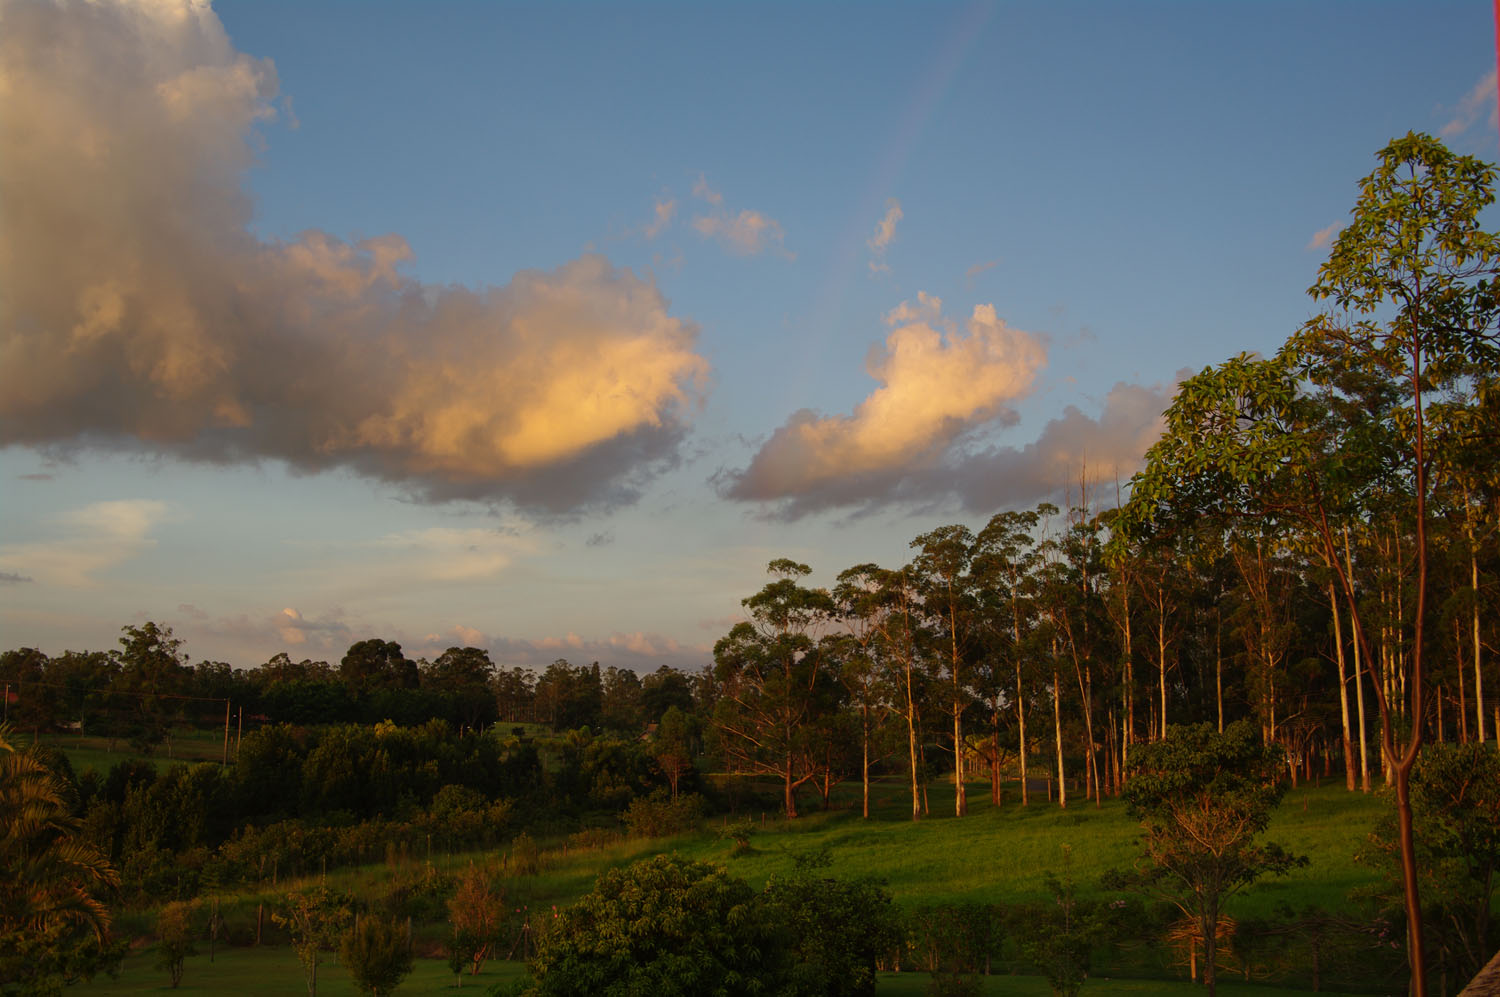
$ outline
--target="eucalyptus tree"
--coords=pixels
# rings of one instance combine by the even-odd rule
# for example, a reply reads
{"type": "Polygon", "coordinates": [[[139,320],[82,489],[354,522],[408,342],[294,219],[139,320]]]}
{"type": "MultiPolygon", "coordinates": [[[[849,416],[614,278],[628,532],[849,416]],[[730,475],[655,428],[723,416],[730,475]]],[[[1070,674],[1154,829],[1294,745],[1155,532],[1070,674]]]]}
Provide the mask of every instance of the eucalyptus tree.
{"type": "Polygon", "coordinates": [[[947,710],[951,716],[954,758],[955,816],[964,816],[967,812],[965,781],[965,740],[963,732],[963,716],[969,700],[966,657],[971,637],[973,611],[972,580],[969,569],[974,555],[975,537],[966,526],[948,525],[920,535],[909,544],[920,552],[913,565],[920,580],[924,609],[940,642],[938,652],[948,673],[947,710]]]}
{"type": "Polygon", "coordinates": [[[847,631],[824,637],[825,648],[837,656],[839,680],[846,688],[850,705],[858,711],[860,720],[862,815],[867,820],[870,815],[870,772],[873,761],[871,748],[881,714],[888,709],[892,691],[881,663],[880,632],[875,622],[881,609],[878,597],[880,569],[872,563],[853,567],[841,573],[832,594],[838,616],[847,631]]]}
{"type": "Polygon", "coordinates": [[[870,563],[855,566],[841,573],[833,596],[847,627],[871,665],[885,674],[881,684],[891,709],[903,718],[906,727],[913,821],[924,815],[920,733],[924,684],[922,649],[927,640],[916,575],[910,566],[892,570],[870,563]]]}
{"type": "MultiPolygon", "coordinates": [[[[1018,731],[1018,759],[1022,806],[1029,804],[1027,775],[1028,743],[1026,729],[1028,644],[1036,622],[1036,604],[1033,579],[1040,562],[1036,533],[1043,518],[1057,514],[1054,506],[1044,503],[1035,510],[1002,512],[994,515],[977,537],[973,571],[983,580],[981,591],[985,594],[981,618],[992,637],[991,648],[1008,649],[1015,676],[1014,702],[1018,731]]],[[[994,718],[998,738],[998,696],[994,718]]]]}
{"type": "Polygon", "coordinates": [[[784,558],[771,561],[767,570],[775,578],[756,594],[741,601],[750,618],[738,624],[714,645],[715,677],[722,687],[713,718],[729,759],[752,771],[774,775],[782,780],[786,816],[797,817],[796,790],[817,775],[817,769],[809,762],[808,743],[813,725],[823,711],[833,679],[824,665],[824,653],[817,640],[835,614],[833,598],[823,589],[805,587],[798,581],[811,573],[809,566],[784,558]]]}
{"type": "Polygon", "coordinates": [[[1343,594],[1364,669],[1372,669],[1372,650],[1355,584],[1340,553],[1340,528],[1361,518],[1374,492],[1405,495],[1412,511],[1413,601],[1405,687],[1373,685],[1381,729],[1381,750],[1395,784],[1413,993],[1426,994],[1420,905],[1410,800],[1410,774],[1424,743],[1429,504],[1432,466],[1441,455],[1428,440],[1427,407],[1432,400],[1454,400],[1470,384],[1489,381],[1500,367],[1497,320],[1500,316],[1500,238],[1481,229],[1479,215],[1493,200],[1494,168],[1471,157],[1455,155],[1430,136],[1409,134],[1380,150],[1377,169],[1361,181],[1357,202],[1310,294],[1334,308],[1313,318],[1268,361],[1243,355],[1185,381],[1167,414],[1167,430],[1133,484],[1128,521],[1148,530],[1173,516],[1259,515],[1269,528],[1294,521],[1314,537],[1343,594]],[[1346,397],[1349,373],[1399,385],[1398,403],[1331,422],[1326,416],[1328,397],[1346,397]],[[1398,733],[1397,718],[1403,714],[1413,721],[1398,733]]]}

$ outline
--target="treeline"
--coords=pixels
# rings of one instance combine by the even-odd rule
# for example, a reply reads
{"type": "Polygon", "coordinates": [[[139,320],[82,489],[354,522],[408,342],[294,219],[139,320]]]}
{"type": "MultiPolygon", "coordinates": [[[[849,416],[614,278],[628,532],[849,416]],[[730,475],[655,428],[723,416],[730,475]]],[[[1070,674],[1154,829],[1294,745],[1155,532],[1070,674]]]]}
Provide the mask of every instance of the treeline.
{"type": "Polygon", "coordinates": [[[320,660],[293,661],[285,651],[253,668],[236,668],[222,661],[191,661],[171,627],[149,622],[123,628],[118,648],[107,651],[66,651],[53,657],[29,646],[0,653],[0,682],[6,687],[6,717],[19,728],[46,731],[66,730],[128,739],[148,752],[182,728],[210,729],[226,723],[237,731],[269,722],[304,724],[392,722],[409,727],[437,719],[455,729],[482,729],[494,723],[542,722],[559,731],[583,727],[638,733],[673,707],[691,712],[701,679],[667,666],[643,677],[628,669],[555,661],[544,670],[497,667],[484,648],[451,647],[431,661],[406,657],[399,643],[374,637],[353,643],[336,666],[320,660]]]}
{"type": "MultiPolygon", "coordinates": [[[[64,796],[81,832],[121,873],[122,890],[130,906],[191,898],[209,889],[270,885],[283,878],[398,857],[415,858],[501,844],[530,829],[554,836],[581,828],[660,830],[654,824],[674,817],[670,782],[680,782],[684,790],[704,790],[691,770],[679,770],[670,781],[658,757],[671,740],[638,741],[576,731],[539,743],[531,738],[452,730],[438,720],[419,726],[376,725],[268,726],[245,735],[234,764],[202,763],[160,769],[144,760],[124,760],[103,773],[93,769],[76,776],[60,751],[49,758],[67,787],[64,796]]],[[[703,811],[703,798],[685,793],[680,808],[691,825],[703,811]]]]}

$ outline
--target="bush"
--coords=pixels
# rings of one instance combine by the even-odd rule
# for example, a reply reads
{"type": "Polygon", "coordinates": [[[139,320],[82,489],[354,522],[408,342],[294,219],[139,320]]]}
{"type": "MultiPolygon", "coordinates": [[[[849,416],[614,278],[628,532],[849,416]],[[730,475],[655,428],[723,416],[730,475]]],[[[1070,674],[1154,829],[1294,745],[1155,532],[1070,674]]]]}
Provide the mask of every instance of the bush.
{"type": "Polygon", "coordinates": [[[366,915],[343,938],[339,951],[341,960],[348,969],[358,990],[374,997],[388,997],[412,970],[413,958],[404,930],[393,921],[382,917],[366,915]]]}
{"type": "Polygon", "coordinates": [[[769,921],[782,931],[792,957],[789,993],[818,997],[873,997],[876,985],[876,965],[894,950],[900,941],[900,929],[887,891],[868,881],[847,882],[817,875],[815,870],[830,864],[826,850],[798,857],[793,875],[772,877],[760,899],[769,921]]]}
{"type": "Polygon", "coordinates": [[[670,798],[666,790],[658,789],[647,797],[637,797],[631,801],[623,817],[630,836],[638,837],[660,837],[694,830],[702,820],[704,809],[704,800],[696,794],[684,794],[675,799],[670,798]]]}
{"type": "Polygon", "coordinates": [[[785,953],[782,940],[749,887],[719,867],[674,856],[659,856],[601,874],[593,891],[563,912],[540,939],[533,968],[537,975],[535,992],[544,997],[573,997],[580,994],[614,997],[641,994],[775,993],[784,981],[785,953]]]}
{"type": "Polygon", "coordinates": [[[185,958],[196,953],[193,943],[194,939],[192,917],[197,908],[197,902],[174,901],[165,905],[158,916],[156,924],[156,932],[158,940],[158,958],[155,967],[168,970],[171,988],[175,989],[179,986],[183,973],[185,958]]]}

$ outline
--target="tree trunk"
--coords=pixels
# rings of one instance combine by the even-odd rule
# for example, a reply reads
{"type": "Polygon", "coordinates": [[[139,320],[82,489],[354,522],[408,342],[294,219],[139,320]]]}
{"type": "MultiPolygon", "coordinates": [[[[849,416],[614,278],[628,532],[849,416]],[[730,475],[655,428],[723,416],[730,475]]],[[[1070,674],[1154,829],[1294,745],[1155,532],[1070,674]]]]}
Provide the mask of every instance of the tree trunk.
{"type": "Polygon", "coordinates": [[[1066,798],[1065,772],[1062,739],[1060,703],[1060,677],[1058,672],[1054,667],[1054,681],[1053,685],[1054,703],[1055,739],[1058,780],[1058,800],[1060,808],[1066,808],[1067,803],[1066,798]]]}
{"type": "Polygon", "coordinates": [[[918,748],[916,732],[914,692],[912,685],[912,665],[909,660],[906,665],[906,683],[907,705],[906,718],[908,723],[910,764],[912,799],[912,821],[920,820],[922,813],[919,785],[918,748]]]}
{"type": "Polygon", "coordinates": [[[1340,691],[1339,698],[1342,728],[1342,739],[1346,776],[1346,787],[1348,791],[1355,791],[1356,781],[1351,733],[1345,656],[1342,635],[1342,628],[1335,585],[1330,579],[1329,594],[1335,640],[1336,660],[1340,691]]]}
{"type": "Polygon", "coordinates": [[[869,753],[869,707],[867,701],[862,707],[862,817],[867,820],[870,816],[870,789],[869,772],[870,768],[869,753]]]}
{"type": "Polygon", "coordinates": [[[1027,747],[1022,669],[1018,650],[1016,670],[1017,674],[1017,686],[1016,707],[1018,719],[1019,743],[1018,752],[1021,789],[1021,803],[1023,807],[1029,805],[1029,796],[1027,762],[1027,747]]]}
{"type": "MultiPolygon", "coordinates": [[[[1355,638],[1352,642],[1353,660],[1353,676],[1355,684],[1359,730],[1360,778],[1360,790],[1368,794],[1371,790],[1370,770],[1368,752],[1368,727],[1366,715],[1364,689],[1364,671],[1362,667],[1362,644],[1355,629],[1355,638]]],[[[1349,590],[1346,597],[1351,607],[1351,614],[1355,614],[1357,605],[1352,590],[1353,578],[1352,555],[1347,525],[1343,531],[1346,577],[1349,590]]],[[[1357,628],[1358,618],[1351,615],[1351,626],[1357,628]]]]}
{"type": "Polygon", "coordinates": [[[1467,485],[1464,487],[1465,525],[1469,548],[1471,573],[1471,587],[1473,591],[1472,620],[1472,649],[1474,669],[1475,733],[1478,743],[1484,743],[1486,739],[1483,705],[1484,699],[1482,667],[1482,647],[1480,626],[1479,585],[1473,518],[1467,485]]]}

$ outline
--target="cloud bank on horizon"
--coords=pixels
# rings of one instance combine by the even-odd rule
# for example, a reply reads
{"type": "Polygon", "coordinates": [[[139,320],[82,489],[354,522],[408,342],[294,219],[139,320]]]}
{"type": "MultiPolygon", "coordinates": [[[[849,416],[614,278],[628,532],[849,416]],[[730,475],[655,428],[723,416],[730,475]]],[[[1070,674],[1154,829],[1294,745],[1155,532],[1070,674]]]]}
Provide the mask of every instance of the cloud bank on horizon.
{"type": "Polygon", "coordinates": [[[590,254],[548,272],[519,272],[504,287],[469,288],[423,284],[397,271],[411,250],[398,235],[349,242],[312,230],[291,242],[258,240],[248,229],[253,209],[242,184],[255,152],[255,124],[274,116],[277,81],[273,64],[238,53],[207,4],[25,3],[4,7],[0,59],[7,71],[0,92],[0,196],[7,214],[0,245],[0,445],[139,448],[209,463],[276,458],[303,472],[342,467],[405,487],[423,499],[508,499],[523,507],[553,512],[628,501],[654,472],[674,463],[709,369],[695,349],[696,326],[675,316],[655,285],[590,254]]]}

